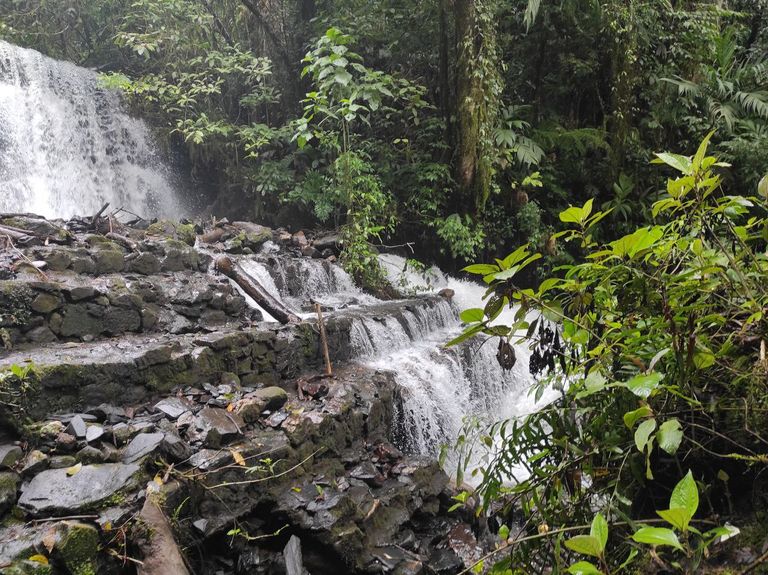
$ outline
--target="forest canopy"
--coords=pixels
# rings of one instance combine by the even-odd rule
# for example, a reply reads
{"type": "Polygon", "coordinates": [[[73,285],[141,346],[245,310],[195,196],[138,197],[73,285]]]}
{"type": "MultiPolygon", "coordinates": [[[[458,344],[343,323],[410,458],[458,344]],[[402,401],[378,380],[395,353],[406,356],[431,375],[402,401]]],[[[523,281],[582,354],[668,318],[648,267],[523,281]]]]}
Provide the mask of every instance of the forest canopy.
{"type": "Polygon", "coordinates": [[[450,267],[493,256],[523,241],[554,250],[552,239],[560,210],[591,198],[610,213],[611,233],[618,234],[645,220],[664,180],[648,165],[653,152],[673,149],[690,154],[711,130],[713,151],[734,165],[729,177],[738,192],[753,191],[768,162],[768,8],[763,0],[704,1],[484,0],[130,0],[6,0],[0,19],[0,37],[102,72],[107,85],[123,89],[133,104],[188,160],[194,187],[203,189],[214,214],[249,213],[251,218],[275,225],[348,226],[360,241],[348,260],[360,263],[370,256],[365,242],[388,238],[415,242],[419,255],[450,267]]]}

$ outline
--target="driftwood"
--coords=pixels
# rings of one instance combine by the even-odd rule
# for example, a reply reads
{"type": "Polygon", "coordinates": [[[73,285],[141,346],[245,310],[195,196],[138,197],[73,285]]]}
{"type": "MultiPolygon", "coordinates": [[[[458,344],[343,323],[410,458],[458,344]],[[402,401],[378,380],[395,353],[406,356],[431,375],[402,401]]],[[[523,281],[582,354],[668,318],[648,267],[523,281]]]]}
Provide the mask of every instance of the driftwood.
{"type": "Polygon", "coordinates": [[[218,271],[235,281],[243,290],[250,297],[260,306],[278,321],[284,324],[302,321],[299,317],[271,295],[263,287],[260,283],[246,273],[244,269],[225,255],[216,259],[215,266],[218,271]]]}
{"type": "Polygon", "coordinates": [[[124,247],[132,251],[136,251],[138,246],[136,242],[127,237],[113,232],[106,233],[107,238],[114,241],[118,243],[124,247]]]}
{"type": "Polygon", "coordinates": [[[25,241],[36,235],[33,232],[9,226],[0,225],[0,234],[7,236],[12,239],[18,241],[25,241]]]}

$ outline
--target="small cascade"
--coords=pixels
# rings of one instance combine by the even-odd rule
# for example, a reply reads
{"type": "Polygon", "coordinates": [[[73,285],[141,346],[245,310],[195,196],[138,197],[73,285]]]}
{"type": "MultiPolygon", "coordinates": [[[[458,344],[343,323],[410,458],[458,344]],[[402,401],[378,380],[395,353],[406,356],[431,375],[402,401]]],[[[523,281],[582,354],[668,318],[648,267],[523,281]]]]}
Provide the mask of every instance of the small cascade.
{"type": "Polygon", "coordinates": [[[123,108],[119,94],[103,87],[96,73],[67,62],[56,61],[37,52],[0,41],[0,212],[31,212],[50,217],[66,217],[95,214],[107,201],[113,210],[121,207],[145,217],[180,217],[182,212],[168,171],[158,159],[148,128],[141,120],[130,117],[123,108]]]}
{"type": "MultiPolygon", "coordinates": [[[[481,285],[447,276],[437,268],[420,271],[409,270],[403,257],[380,255],[380,262],[392,283],[408,294],[431,293],[447,288],[454,292],[452,300],[440,299],[427,305],[412,305],[405,302],[393,313],[370,313],[366,306],[385,304],[354,287],[350,277],[338,266],[326,261],[286,256],[276,252],[268,243],[258,255],[241,260],[241,265],[270,292],[295,310],[309,311],[308,300],[320,301],[332,315],[333,310],[362,311],[352,319],[351,344],[356,359],[369,367],[394,373],[399,390],[394,433],[398,445],[408,452],[437,457],[443,445],[452,445],[460,434],[468,417],[490,423],[531,412],[554,397],[547,393],[537,404],[528,392],[535,381],[528,371],[530,351],[521,347],[516,348],[517,362],[511,371],[502,370],[496,359],[496,341],[477,338],[448,349],[444,345],[460,333],[459,310],[481,306],[485,288],[481,285]]],[[[511,323],[515,310],[504,310],[498,321],[511,323]]],[[[455,470],[458,461],[450,455],[445,465],[449,471],[455,470]]],[[[476,450],[474,462],[486,455],[476,450]]]]}

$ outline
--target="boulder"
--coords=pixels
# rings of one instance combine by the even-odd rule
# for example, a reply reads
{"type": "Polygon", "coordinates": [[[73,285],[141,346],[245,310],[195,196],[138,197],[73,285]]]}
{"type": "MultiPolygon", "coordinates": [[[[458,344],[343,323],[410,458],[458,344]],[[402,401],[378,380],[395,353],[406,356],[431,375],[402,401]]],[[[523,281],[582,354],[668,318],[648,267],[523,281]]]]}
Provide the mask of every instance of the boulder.
{"type": "Polygon", "coordinates": [[[135,482],[135,477],[140,469],[137,464],[108,464],[84,466],[75,474],[69,475],[66,469],[55,469],[44,471],[35,476],[23,492],[18,504],[22,509],[34,515],[68,515],[80,513],[94,509],[122,491],[131,488],[135,482]]]}
{"type": "Polygon", "coordinates": [[[17,494],[20,481],[18,474],[11,472],[0,473],[0,516],[16,504],[17,494]]]}
{"type": "Polygon", "coordinates": [[[288,401],[287,392],[282,388],[275,386],[268,387],[256,390],[234,404],[234,412],[241,416],[246,422],[251,423],[257,420],[262,412],[266,410],[274,411],[279,409],[288,401]]]}
{"type": "Polygon", "coordinates": [[[169,397],[164,399],[163,399],[154,405],[154,410],[163,413],[173,420],[178,419],[184,412],[191,411],[195,408],[195,404],[185,398],[179,397],[169,397]]]}
{"type": "Polygon", "coordinates": [[[23,453],[21,447],[11,444],[0,445],[0,469],[13,468],[22,457],[23,453]]]}
{"type": "Polygon", "coordinates": [[[206,407],[196,416],[194,425],[195,429],[194,437],[201,439],[206,447],[219,447],[223,442],[241,434],[244,423],[241,417],[235,413],[229,413],[223,409],[206,407]]]}

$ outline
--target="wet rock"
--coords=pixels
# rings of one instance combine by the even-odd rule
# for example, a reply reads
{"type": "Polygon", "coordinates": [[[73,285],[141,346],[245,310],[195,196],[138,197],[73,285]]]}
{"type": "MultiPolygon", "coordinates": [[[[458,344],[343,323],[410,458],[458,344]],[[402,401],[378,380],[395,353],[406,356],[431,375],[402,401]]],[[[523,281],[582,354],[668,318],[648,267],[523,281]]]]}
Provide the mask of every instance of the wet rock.
{"type": "Polygon", "coordinates": [[[315,239],[312,243],[315,248],[321,252],[328,249],[332,250],[337,252],[339,248],[340,242],[340,236],[337,234],[330,234],[315,239]]]}
{"type": "Polygon", "coordinates": [[[96,296],[97,292],[95,288],[91,286],[80,286],[69,289],[69,295],[71,302],[78,302],[82,300],[90,299],[96,296]]]}
{"type": "Polygon", "coordinates": [[[60,432],[56,437],[55,443],[56,447],[60,452],[67,453],[73,451],[77,446],[77,439],[72,435],[68,433],[60,432]]]}
{"type": "Polygon", "coordinates": [[[310,245],[302,247],[301,252],[302,256],[311,258],[318,259],[322,257],[322,253],[317,249],[310,245]]]}
{"type": "Polygon", "coordinates": [[[137,575],[189,575],[182,555],[174,539],[172,530],[167,517],[153,497],[148,497],[139,515],[141,522],[146,528],[146,535],[140,539],[139,544],[143,557],[142,562],[137,568],[137,575]]]}
{"type": "Polygon", "coordinates": [[[222,443],[242,433],[242,429],[245,425],[241,417],[234,413],[229,413],[223,409],[207,407],[200,411],[195,420],[195,430],[194,437],[202,439],[203,444],[207,447],[219,447],[222,443]]]}
{"type": "Polygon", "coordinates": [[[452,549],[438,549],[430,556],[429,563],[430,569],[437,575],[449,575],[457,573],[463,569],[464,564],[452,549]]]}
{"type": "Polygon", "coordinates": [[[171,397],[163,399],[154,405],[154,410],[164,413],[170,418],[174,420],[179,418],[183,413],[195,410],[195,404],[185,398],[177,397],[171,397]]]}
{"type": "Polygon", "coordinates": [[[274,411],[279,409],[286,403],[288,398],[287,393],[284,389],[274,386],[268,387],[256,390],[234,404],[234,412],[240,415],[246,422],[251,423],[257,420],[262,412],[266,410],[274,411]]]}
{"type": "Polygon", "coordinates": [[[136,464],[103,464],[84,466],[76,473],[70,476],[65,469],[55,469],[44,471],[33,478],[22,494],[17,504],[24,510],[34,515],[54,515],[78,513],[96,507],[122,490],[132,487],[139,468],[136,464]]]}
{"type": "Polygon", "coordinates": [[[106,431],[102,426],[98,425],[91,425],[87,427],[86,432],[85,439],[87,443],[91,443],[98,440],[105,435],[106,431]]]}
{"type": "Polygon", "coordinates": [[[84,439],[86,437],[87,429],[86,423],[80,415],[75,415],[70,421],[67,427],[67,433],[70,435],[80,439],[84,439]]]}
{"type": "Polygon", "coordinates": [[[32,343],[42,344],[57,341],[56,335],[48,326],[44,325],[29,330],[25,335],[27,339],[32,343]]]}
{"type": "Polygon", "coordinates": [[[415,560],[405,560],[399,564],[393,572],[393,575],[421,575],[425,573],[425,569],[424,565],[421,561],[415,560]]]}
{"type": "Polygon", "coordinates": [[[160,447],[162,452],[173,462],[180,462],[185,461],[191,457],[193,453],[192,448],[175,433],[166,432],[164,439],[160,447]]]}
{"type": "Polygon", "coordinates": [[[306,572],[304,568],[300,540],[297,536],[292,535],[285,547],[283,552],[286,568],[286,575],[304,575],[306,572]]]}
{"type": "Polygon", "coordinates": [[[98,572],[98,555],[100,547],[100,540],[98,531],[95,526],[84,523],[67,521],[59,524],[57,530],[59,534],[53,548],[53,556],[60,561],[72,575],[90,575],[98,572]]]}
{"type": "Polygon", "coordinates": [[[94,274],[99,275],[121,272],[125,265],[124,253],[116,250],[107,249],[105,250],[97,250],[93,255],[94,265],[95,263],[94,274]]]}
{"type": "Polygon", "coordinates": [[[39,293],[32,302],[31,305],[32,310],[39,313],[46,314],[58,309],[62,304],[61,298],[51,293],[39,293]]]}
{"type": "Polygon", "coordinates": [[[106,421],[113,424],[123,422],[127,419],[126,413],[123,408],[103,403],[96,407],[88,410],[87,413],[96,417],[100,421],[106,421]]]}
{"type": "Polygon", "coordinates": [[[22,449],[18,446],[10,444],[0,445],[0,469],[7,469],[15,467],[18,462],[22,457],[23,453],[22,449]]]}
{"type": "Polygon", "coordinates": [[[0,475],[0,516],[16,504],[17,494],[20,481],[19,475],[13,472],[2,472],[0,475]]]}
{"type": "Polygon", "coordinates": [[[77,461],[75,457],[71,455],[57,455],[50,458],[48,467],[51,469],[64,469],[69,468],[75,465],[77,461]]]}
{"type": "Polygon", "coordinates": [[[128,269],[133,272],[145,275],[158,274],[161,269],[161,263],[158,257],[148,252],[142,252],[128,263],[128,269]]]}
{"type": "Polygon", "coordinates": [[[450,529],[447,538],[448,545],[461,560],[464,565],[468,566],[473,564],[482,557],[483,551],[469,525],[461,522],[450,529]]]}
{"type": "Polygon", "coordinates": [[[80,463],[85,465],[105,462],[105,456],[102,451],[92,446],[86,446],[75,454],[75,459],[80,463]]]}
{"type": "Polygon", "coordinates": [[[37,450],[33,450],[28,453],[23,462],[21,474],[24,479],[29,478],[48,468],[49,464],[49,457],[41,451],[37,450]]]}
{"type": "Polygon", "coordinates": [[[383,484],[384,478],[382,475],[370,461],[365,461],[351,470],[348,475],[355,479],[359,479],[369,485],[375,486],[379,486],[383,484]]]}
{"type": "Polygon", "coordinates": [[[164,437],[164,433],[141,433],[132,439],[123,451],[122,459],[123,463],[136,463],[149,456],[159,449],[164,437]]]}
{"type": "Polygon", "coordinates": [[[229,451],[223,450],[201,449],[189,458],[189,463],[192,467],[200,469],[202,471],[209,471],[220,468],[233,462],[232,454],[229,451]]]}

